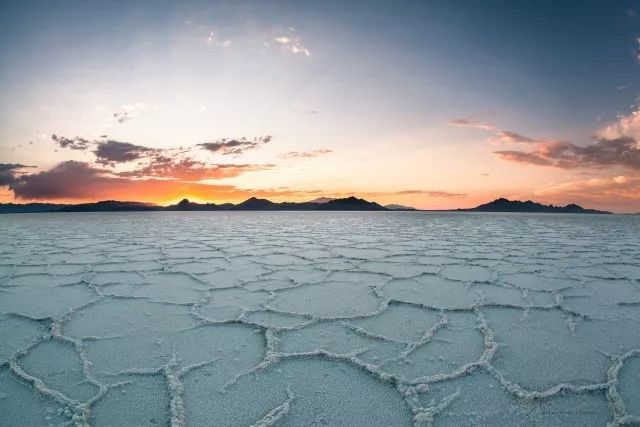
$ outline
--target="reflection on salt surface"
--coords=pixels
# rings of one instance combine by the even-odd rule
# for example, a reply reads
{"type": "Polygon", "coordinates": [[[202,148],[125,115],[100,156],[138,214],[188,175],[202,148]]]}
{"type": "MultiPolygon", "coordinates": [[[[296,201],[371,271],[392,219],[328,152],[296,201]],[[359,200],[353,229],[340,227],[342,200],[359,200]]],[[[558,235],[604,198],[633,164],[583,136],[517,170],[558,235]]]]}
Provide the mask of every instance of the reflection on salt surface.
{"type": "Polygon", "coordinates": [[[567,425],[599,425],[640,422],[640,218],[631,216],[578,216],[568,215],[291,212],[180,213],[64,214],[4,215],[0,220],[0,425],[355,425],[567,425]]]}

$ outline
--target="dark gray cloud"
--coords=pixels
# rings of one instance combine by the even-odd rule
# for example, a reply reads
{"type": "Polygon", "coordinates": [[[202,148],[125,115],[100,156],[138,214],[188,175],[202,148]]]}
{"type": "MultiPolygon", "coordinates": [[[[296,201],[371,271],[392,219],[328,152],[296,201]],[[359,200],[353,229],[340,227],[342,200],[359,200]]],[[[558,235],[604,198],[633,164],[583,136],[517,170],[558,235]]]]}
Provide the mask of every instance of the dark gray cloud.
{"type": "Polygon", "coordinates": [[[550,166],[567,169],[583,167],[598,167],[596,168],[619,166],[640,170],[640,147],[634,138],[627,137],[612,139],[598,139],[593,143],[585,146],[581,146],[565,141],[545,141],[533,142],[533,151],[505,150],[493,152],[506,160],[522,163],[545,166],[550,166]]]}
{"type": "Polygon", "coordinates": [[[118,163],[128,162],[148,157],[149,156],[158,153],[158,150],[126,142],[122,142],[113,140],[107,140],[109,141],[97,143],[94,151],[93,152],[96,156],[96,162],[103,165],[111,165],[118,163]]]}
{"type": "MultiPolygon", "coordinates": [[[[109,171],[90,166],[87,162],[66,161],[59,164],[50,170],[23,176],[11,183],[9,187],[14,193],[16,198],[23,199],[37,199],[48,198],[52,199],[61,198],[74,197],[78,196],[78,188],[82,188],[85,183],[99,184],[100,180],[108,180],[108,178],[101,176],[109,171]]],[[[90,191],[85,194],[80,194],[80,196],[91,196],[90,191]]]]}
{"type": "Polygon", "coordinates": [[[94,142],[84,138],[80,137],[76,137],[70,138],[53,134],[51,137],[54,142],[62,148],[68,148],[74,150],[85,150],[92,146],[94,142]]]}
{"type": "MultiPolygon", "coordinates": [[[[160,160],[161,157],[181,155],[189,152],[197,147],[215,153],[219,153],[223,155],[237,155],[270,142],[273,138],[269,135],[250,139],[245,137],[239,138],[224,138],[211,142],[200,143],[195,146],[163,149],[159,148],[154,148],[113,140],[90,140],[80,137],[70,138],[53,134],[52,139],[58,146],[75,150],[91,150],[95,154],[97,163],[103,165],[111,165],[156,157],[160,160]]],[[[100,137],[107,138],[107,134],[100,137]]]]}
{"type": "MultiPolygon", "coordinates": [[[[126,142],[122,142],[114,140],[91,140],[80,137],[76,137],[70,138],[53,134],[52,139],[56,144],[62,148],[68,148],[74,150],[92,150],[96,157],[96,162],[102,165],[112,165],[119,163],[128,162],[148,157],[159,153],[164,150],[151,148],[126,142]]],[[[101,138],[105,139],[108,135],[102,135],[101,138]]]]}
{"type": "MultiPolygon", "coordinates": [[[[219,185],[197,182],[190,182],[179,179],[153,178],[139,179],[120,176],[111,170],[99,168],[87,162],[65,161],[49,170],[22,176],[8,186],[17,199],[28,200],[125,200],[152,201],[173,199],[190,195],[203,199],[212,199],[241,200],[251,196],[264,197],[298,194],[294,191],[240,189],[232,185],[219,185]]],[[[238,165],[217,168],[233,170],[238,165]]]]}
{"type": "Polygon", "coordinates": [[[261,137],[257,137],[252,139],[242,138],[238,139],[230,138],[223,138],[215,141],[198,144],[202,148],[211,152],[218,153],[225,155],[238,155],[248,150],[254,149],[264,144],[268,143],[272,140],[272,136],[269,135],[261,137]]]}
{"type": "Polygon", "coordinates": [[[0,186],[4,186],[9,185],[16,181],[21,171],[26,168],[33,168],[33,166],[27,166],[22,164],[12,163],[0,163],[0,186]]]}

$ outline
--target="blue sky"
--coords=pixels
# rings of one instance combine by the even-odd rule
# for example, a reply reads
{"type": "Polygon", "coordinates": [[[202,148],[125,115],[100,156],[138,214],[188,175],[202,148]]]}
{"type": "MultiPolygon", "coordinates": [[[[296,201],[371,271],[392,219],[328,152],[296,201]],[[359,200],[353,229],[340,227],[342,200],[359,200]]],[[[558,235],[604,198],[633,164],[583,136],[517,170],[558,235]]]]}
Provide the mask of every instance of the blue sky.
{"type": "MultiPolygon", "coordinates": [[[[191,156],[200,162],[274,165],[206,183],[273,191],[283,187],[301,192],[281,197],[305,197],[315,191],[330,195],[356,192],[430,208],[470,204],[494,194],[542,198],[553,202],[578,201],[618,208],[639,194],[636,186],[623,196],[591,198],[579,193],[550,193],[548,189],[575,183],[587,175],[604,180],[622,176],[634,183],[639,172],[627,160],[604,164],[571,147],[572,167],[541,164],[547,161],[522,162],[496,155],[499,131],[516,132],[534,141],[541,151],[543,140],[570,141],[579,148],[592,145],[592,137],[638,111],[635,105],[640,87],[640,5],[637,1],[595,2],[510,1],[334,2],[48,2],[14,1],[0,5],[0,162],[37,166],[42,173],[65,161],[93,162],[91,151],[60,149],[49,139],[54,134],[100,141],[100,137],[158,149],[187,146],[221,138],[273,136],[272,141],[237,158],[191,156]],[[461,118],[486,124],[485,129],[449,123],[461,118]],[[326,154],[284,159],[286,152],[310,153],[325,150],[326,154]],[[121,123],[114,114],[129,114],[121,123]],[[416,191],[410,196],[394,193],[416,191]]],[[[116,173],[139,164],[117,164],[116,173]]],[[[531,144],[517,149],[526,153],[531,144]]],[[[17,194],[9,187],[7,197],[17,194]]]]}

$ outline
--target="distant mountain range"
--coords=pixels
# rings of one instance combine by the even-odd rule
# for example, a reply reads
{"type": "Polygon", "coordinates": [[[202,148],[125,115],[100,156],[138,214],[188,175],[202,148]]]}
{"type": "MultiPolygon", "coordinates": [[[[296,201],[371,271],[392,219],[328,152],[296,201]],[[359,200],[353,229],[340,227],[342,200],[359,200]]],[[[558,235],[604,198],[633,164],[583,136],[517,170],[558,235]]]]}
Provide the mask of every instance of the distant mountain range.
{"type": "MultiPolygon", "coordinates": [[[[111,212],[134,211],[399,211],[415,211],[415,208],[394,204],[383,206],[377,203],[351,196],[346,198],[327,198],[323,197],[307,202],[273,202],[269,200],[252,197],[238,204],[228,203],[221,204],[207,203],[195,203],[185,199],[174,205],[162,206],[139,202],[107,200],[93,203],[71,204],[31,203],[21,204],[8,203],[4,204],[0,203],[0,213],[80,212],[111,212]]],[[[457,209],[458,212],[522,212],[607,214],[611,212],[590,209],[586,209],[574,204],[562,206],[545,205],[530,201],[511,201],[502,197],[491,202],[469,209],[457,209]]]]}
{"type": "Polygon", "coordinates": [[[503,198],[499,198],[491,202],[477,206],[478,207],[467,209],[458,209],[458,211],[475,212],[518,212],[541,213],[573,213],[596,214],[610,214],[610,212],[592,209],[587,209],[575,204],[570,204],[563,206],[546,205],[531,201],[513,201],[503,198]]]}
{"type": "Polygon", "coordinates": [[[132,211],[288,211],[384,211],[388,209],[376,203],[353,197],[330,199],[319,202],[315,201],[305,202],[273,202],[269,200],[252,197],[238,204],[228,203],[221,204],[207,203],[202,204],[191,202],[186,198],[174,205],[164,206],[138,202],[108,200],[93,203],[71,204],[60,204],[38,203],[14,204],[15,203],[0,204],[0,213],[29,213],[52,212],[109,212],[132,211]]]}

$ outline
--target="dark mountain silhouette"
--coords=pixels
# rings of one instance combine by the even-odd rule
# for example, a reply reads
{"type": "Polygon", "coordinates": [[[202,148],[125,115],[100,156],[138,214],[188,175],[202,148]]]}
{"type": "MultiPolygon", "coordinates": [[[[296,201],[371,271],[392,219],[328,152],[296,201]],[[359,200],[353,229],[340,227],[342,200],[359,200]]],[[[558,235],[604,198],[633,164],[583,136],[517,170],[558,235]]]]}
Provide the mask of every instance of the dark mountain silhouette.
{"type": "Polygon", "coordinates": [[[93,203],[74,204],[70,205],[64,205],[55,210],[57,212],[101,212],[124,211],[148,211],[161,209],[159,206],[147,203],[139,202],[106,200],[108,201],[101,201],[93,203]]]}
{"type": "Polygon", "coordinates": [[[221,205],[217,205],[213,203],[208,203],[202,204],[191,202],[187,199],[182,199],[179,203],[175,205],[171,205],[164,207],[158,207],[163,210],[178,211],[201,211],[218,210],[221,205]]]}
{"type": "Polygon", "coordinates": [[[46,203],[28,203],[24,204],[6,203],[0,203],[0,213],[28,213],[51,212],[56,210],[66,205],[46,203]]]}
{"type": "Polygon", "coordinates": [[[500,198],[491,202],[477,206],[478,207],[467,209],[458,209],[458,211],[487,212],[520,212],[543,213],[574,213],[597,214],[610,214],[610,212],[592,209],[587,209],[575,204],[569,204],[565,206],[544,205],[530,200],[524,201],[512,201],[504,198],[500,198]]]}
{"type": "Polygon", "coordinates": [[[357,198],[351,197],[331,200],[325,203],[305,202],[273,202],[269,200],[252,197],[238,204],[226,203],[222,204],[206,203],[202,204],[191,202],[185,198],[175,205],[163,206],[139,202],[119,201],[108,200],[93,203],[73,204],[54,204],[38,203],[16,204],[0,204],[0,213],[27,213],[50,212],[109,212],[132,211],[284,211],[288,210],[317,211],[384,211],[388,209],[376,203],[357,198]]]}
{"type": "MultiPolygon", "coordinates": [[[[175,205],[163,206],[140,202],[107,200],[93,203],[73,204],[30,203],[24,204],[0,203],[0,213],[76,212],[111,212],[134,211],[377,211],[412,210],[416,209],[400,205],[382,205],[352,196],[345,198],[331,199],[322,203],[316,201],[300,202],[275,202],[265,199],[252,197],[238,204],[228,203],[221,204],[209,203],[197,203],[184,199],[175,205]]],[[[545,205],[531,201],[512,201],[502,197],[491,202],[468,209],[456,209],[460,212],[526,212],[608,214],[611,212],[583,208],[575,204],[563,206],[545,205]]]]}
{"type": "Polygon", "coordinates": [[[252,197],[240,203],[235,206],[234,210],[272,210],[280,204],[269,201],[271,200],[256,198],[257,197],[252,197]]]}
{"type": "Polygon", "coordinates": [[[212,203],[206,204],[199,204],[190,202],[185,199],[176,205],[167,206],[162,210],[195,210],[250,211],[284,211],[288,210],[299,211],[351,210],[362,211],[383,211],[387,209],[376,203],[353,197],[330,200],[324,203],[318,203],[313,201],[307,202],[273,202],[267,199],[252,197],[238,204],[233,204],[229,203],[217,205],[212,203]]]}

